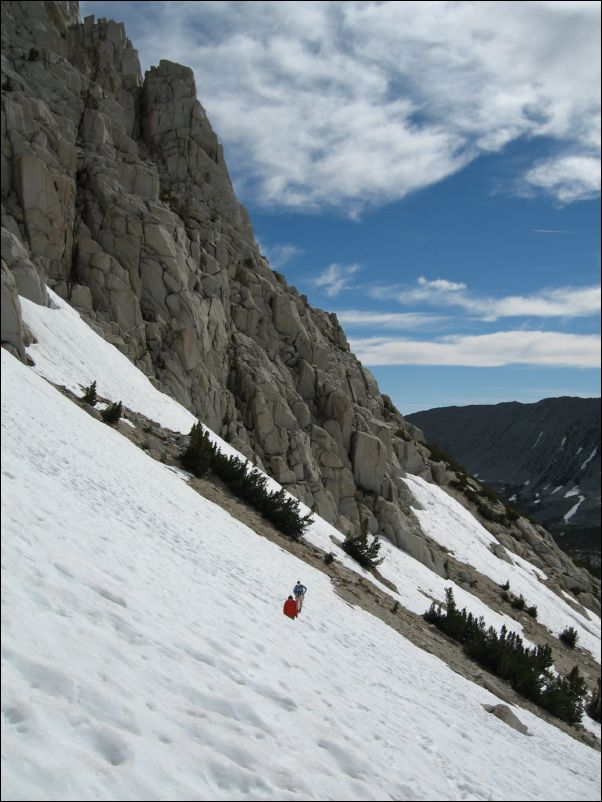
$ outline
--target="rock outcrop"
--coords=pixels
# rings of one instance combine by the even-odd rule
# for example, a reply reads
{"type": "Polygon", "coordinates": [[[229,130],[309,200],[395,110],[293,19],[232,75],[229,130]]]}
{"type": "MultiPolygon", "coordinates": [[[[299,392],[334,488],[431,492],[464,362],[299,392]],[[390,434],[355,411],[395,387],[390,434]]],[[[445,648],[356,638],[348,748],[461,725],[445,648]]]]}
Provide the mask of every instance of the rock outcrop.
{"type": "MultiPolygon", "coordinates": [[[[69,301],[91,325],[132,360],[157,385],[343,532],[354,532],[366,520],[370,533],[383,535],[444,576],[443,557],[426,539],[411,508],[417,506],[401,476],[408,471],[448,488],[455,475],[447,466],[433,459],[420,434],[380,392],[373,376],[353,355],[335,315],[314,308],[269,265],[258,249],[249,217],[235,196],[219,142],[198,99],[191,69],[165,60],[142,76],[136,51],[120,23],[87,17],[80,23],[77,2],[6,2],[2,4],[2,339],[23,359],[28,337],[20,319],[17,291],[37,303],[46,303],[45,284],[69,301]]],[[[566,589],[569,579],[584,583],[584,596],[596,603],[588,577],[560,552],[544,530],[533,526],[528,538],[515,524],[496,523],[501,546],[546,563],[549,553],[557,583],[566,589]]]]}

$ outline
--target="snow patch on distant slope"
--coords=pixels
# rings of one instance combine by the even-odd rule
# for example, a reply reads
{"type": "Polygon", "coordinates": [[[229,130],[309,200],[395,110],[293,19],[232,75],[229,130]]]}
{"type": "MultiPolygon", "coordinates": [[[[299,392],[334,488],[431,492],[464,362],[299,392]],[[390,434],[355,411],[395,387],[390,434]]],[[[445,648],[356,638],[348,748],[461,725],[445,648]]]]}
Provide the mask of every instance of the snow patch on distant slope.
{"type": "Polygon", "coordinates": [[[585,499],[586,496],[580,495],[576,504],[564,515],[563,519],[567,524],[573,516],[576,514],[580,506],[585,499]]]}
{"type": "Polygon", "coordinates": [[[584,461],[580,467],[580,470],[584,470],[585,468],[594,457],[596,454],[599,446],[595,446],[589,457],[584,461]]]}

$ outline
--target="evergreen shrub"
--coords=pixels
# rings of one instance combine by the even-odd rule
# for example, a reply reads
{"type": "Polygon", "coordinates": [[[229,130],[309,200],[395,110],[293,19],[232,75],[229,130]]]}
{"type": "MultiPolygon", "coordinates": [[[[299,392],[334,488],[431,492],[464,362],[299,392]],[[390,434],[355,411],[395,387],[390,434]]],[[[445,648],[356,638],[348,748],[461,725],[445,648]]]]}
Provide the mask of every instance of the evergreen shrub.
{"type": "Polygon", "coordinates": [[[565,677],[552,675],[550,669],[553,663],[550,645],[538,645],[534,648],[525,647],[519,635],[508,631],[504,624],[498,634],[493,627],[486,627],[483,617],[478,618],[464,608],[461,612],[456,606],[452,589],[446,588],[446,609],[443,613],[440,605],[432,604],[423,617],[453,639],[459,642],[467,655],[488,670],[510,683],[517,692],[570,724],[579,724],[583,711],[583,698],[586,692],[584,681],[576,667],[565,677]]]}
{"type": "Polygon", "coordinates": [[[91,385],[84,388],[84,394],[82,397],[82,401],[92,406],[96,404],[97,400],[96,381],[93,381],[91,385]]]}
{"type": "Polygon", "coordinates": [[[478,506],[478,512],[487,520],[499,523],[503,522],[505,520],[504,515],[500,514],[498,511],[493,509],[485,504],[477,502],[478,506]]]}
{"type": "Polygon", "coordinates": [[[381,546],[379,538],[376,535],[370,543],[368,541],[368,528],[367,521],[363,520],[359,534],[355,535],[347,534],[342,547],[345,551],[363,567],[368,569],[375,568],[383,562],[384,558],[378,558],[381,546]]]}
{"type": "Polygon", "coordinates": [[[517,597],[512,597],[510,603],[513,609],[524,610],[525,608],[525,600],[522,594],[517,597]]]}
{"type": "Polygon", "coordinates": [[[559,634],[559,638],[567,647],[571,648],[575,648],[578,638],[578,633],[576,629],[572,627],[567,627],[559,634]]]}
{"type": "Polygon", "coordinates": [[[272,493],[267,487],[267,477],[255,468],[249,468],[246,462],[234,455],[229,457],[221,453],[213,444],[199,422],[191,428],[189,444],[180,457],[183,466],[199,477],[204,475],[210,470],[226,484],[232,493],[254,508],[281,531],[294,539],[299,539],[312,521],[311,514],[302,515],[299,502],[286,494],[283,489],[272,493]]]}
{"type": "Polygon", "coordinates": [[[227,457],[215,450],[212,465],[213,470],[229,487],[231,491],[255,508],[281,531],[294,539],[299,539],[312,521],[311,513],[303,516],[300,509],[300,503],[295,499],[287,495],[283,488],[275,492],[268,491],[267,485],[267,478],[254,468],[250,470],[242,460],[235,456],[227,457]]]}
{"type": "Polygon", "coordinates": [[[203,428],[201,424],[197,423],[192,428],[189,437],[189,443],[181,455],[181,461],[184,467],[199,478],[205,475],[211,466],[214,452],[214,448],[208,434],[203,428]]]}
{"type": "Polygon", "coordinates": [[[480,489],[479,494],[493,502],[496,502],[500,500],[498,496],[495,491],[486,485],[482,484],[480,489]]]}
{"type": "Polygon", "coordinates": [[[597,690],[591,694],[589,701],[587,702],[586,709],[587,715],[599,723],[601,722],[601,713],[600,690],[600,680],[598,680],[597,690]]]}
{"type": "Polygon", "coordinates": [[[454,472],[459,473],[466,474],[467,472],[463,466],[458,463],[455,459],[448,454],[435,443],[426,442],[423,444],[427,447],[431,454],[431,458],[435,461],[442,461],[448,464],[448,465],[454,472]]]}
{"type": "Polygon", "coordinates": [[[122,412],[122,401],[111,404],[101,412],[102,417],[104,422],[110,425],[112,425],[118,422],[121,416],[122,412]]]}
{"type": "Polygon", "coordinates": [[[509,522],[517,521],[520,516],[521,518],[521,513],[512,505],[506,504],[505,506],[507,518],[509,522]]]}

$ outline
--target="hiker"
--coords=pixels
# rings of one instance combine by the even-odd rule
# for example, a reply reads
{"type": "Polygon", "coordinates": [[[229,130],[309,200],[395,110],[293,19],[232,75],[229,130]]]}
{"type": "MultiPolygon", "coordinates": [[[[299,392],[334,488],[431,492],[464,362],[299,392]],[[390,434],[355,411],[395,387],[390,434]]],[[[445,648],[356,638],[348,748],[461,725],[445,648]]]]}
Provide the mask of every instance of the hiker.
{"type": "Polygon", "coordinates": [[[289,617],[294,620],[298,614],[297,603],[293,597],[294,596],[289,595],[287,600],[284,602],[283,613],[289,617]]]}
{"type": "Polygon", "coordinates": [[[293,590],[293,592],[297,605],[298,611],[300,614],[303,604],[304,596],[308,588],[302,584],[299,579],[293,590]]]}

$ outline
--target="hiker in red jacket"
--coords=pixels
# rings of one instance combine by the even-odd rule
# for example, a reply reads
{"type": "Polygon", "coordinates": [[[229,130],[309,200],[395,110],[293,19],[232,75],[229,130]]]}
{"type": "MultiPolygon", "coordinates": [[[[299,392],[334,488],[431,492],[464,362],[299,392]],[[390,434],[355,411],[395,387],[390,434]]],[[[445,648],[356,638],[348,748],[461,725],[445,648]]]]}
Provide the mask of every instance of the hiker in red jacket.
{"type": "Polygon", "coordinates": [[[288,599],[284,602],[283,613],[289,617],[294,620],[297,616],[298,612],[296,599],[294,599],[292,595],[289,595],[288,599]]]}

